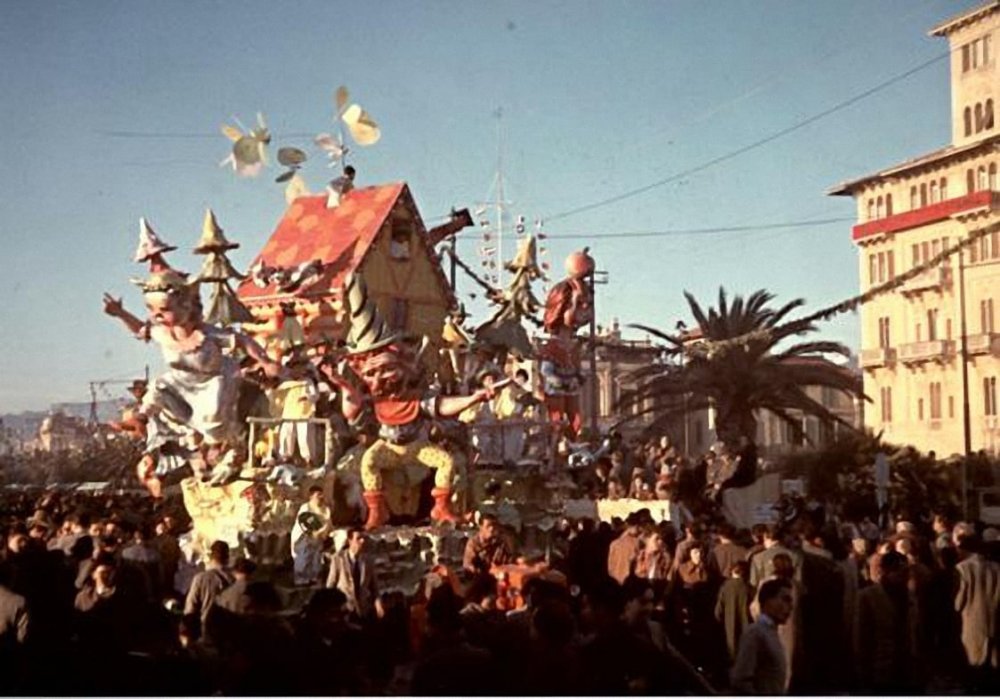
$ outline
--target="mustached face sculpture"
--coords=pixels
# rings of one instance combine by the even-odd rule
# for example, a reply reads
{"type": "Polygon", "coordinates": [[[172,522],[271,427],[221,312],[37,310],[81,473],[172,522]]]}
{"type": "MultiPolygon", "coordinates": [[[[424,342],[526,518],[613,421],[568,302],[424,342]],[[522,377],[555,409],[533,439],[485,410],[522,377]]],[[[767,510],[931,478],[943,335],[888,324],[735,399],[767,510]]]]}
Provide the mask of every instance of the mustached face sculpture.
{"type": "Polygon", "coordinates": [[[405,391],[413,375],[412,366],[397,347],[389,347],[383,350],[360,356],[351,360],[352,369],[356,372],[372,396],[376,398],[386,398],[400,395],[405,391]]]}

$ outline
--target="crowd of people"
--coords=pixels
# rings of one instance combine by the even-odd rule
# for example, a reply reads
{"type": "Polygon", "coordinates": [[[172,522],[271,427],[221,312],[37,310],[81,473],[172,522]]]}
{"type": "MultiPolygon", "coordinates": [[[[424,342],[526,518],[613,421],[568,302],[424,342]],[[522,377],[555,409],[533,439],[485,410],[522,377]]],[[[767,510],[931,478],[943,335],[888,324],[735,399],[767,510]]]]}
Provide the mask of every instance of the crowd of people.
{"type": "MultiPolygon", "coordinates": [[[[996,690],[1000,539],[995,528],[951,520],[943,512],[926,521],[897,520],[882,528],[869,519],[851,523],[820,507],[800,507],[791,518],[745,531],[704,515],[657,523],[645,510],[613,523],[563,520],[556,529],[547,570],[513,591],[502,567],[519,559],[518,541],[491,516],[482,516],[468,543],[462,569],[433,568],[414,598],[383,588],[360,527],[349,530],[343,550],[327,552],[316,585],[296,585],[288,566],[267,565],[218,541],[199,557],[181,535],[191,526],[179,504],[132,495],[106,496],[49,493],[4,495],[0,507],[4,535],[0,567],[0,669],[7,692],[38,694],[710,694],[990,692],[996,690]]],[[[643,445],[654,463],[669,444],[643,445]]]]}

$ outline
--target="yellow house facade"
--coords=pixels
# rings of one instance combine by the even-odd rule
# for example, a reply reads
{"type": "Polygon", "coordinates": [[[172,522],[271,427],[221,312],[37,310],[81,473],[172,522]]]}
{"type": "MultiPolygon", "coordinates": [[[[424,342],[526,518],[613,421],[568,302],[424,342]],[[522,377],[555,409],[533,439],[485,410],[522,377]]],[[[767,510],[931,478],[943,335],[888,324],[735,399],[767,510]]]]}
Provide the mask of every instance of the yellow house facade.
{"type": "MultiPolygon", "coordinates": [[[[892,443],[907,444],[944,456],[965,452],[965,427],[968,423],[971,451],[1000,452],[997,379],[1000,375],[1000,317],[1000,230],[993,230],[973,245],[899,287],[861,306],[861,363],[866,394],[875,402],[865,412],[865,424],[892,443]]],[[[879,172],[836,186],[829,194],[854,196],[859,220],[852,233],[858,247],[861,291],[893,280],[897,275],[920,265],[977,231],[992,228],[1000,221],[1000,188],[997,171],[1000,164],[1000,135],[995,106],[1000,95],[997,44],[1000,39],[1000,2],[995,0],[946,21],[931,30],[930,35],[948,39],[951,51],[952,144],[879,172]]]]}

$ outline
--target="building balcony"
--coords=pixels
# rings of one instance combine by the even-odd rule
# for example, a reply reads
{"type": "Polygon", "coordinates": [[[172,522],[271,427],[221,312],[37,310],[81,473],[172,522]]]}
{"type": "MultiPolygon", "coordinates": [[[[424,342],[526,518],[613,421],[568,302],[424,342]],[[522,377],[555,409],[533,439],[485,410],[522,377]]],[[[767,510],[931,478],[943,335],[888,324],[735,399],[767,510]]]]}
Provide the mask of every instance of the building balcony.
{"type": "Polygon", "coordinates": [[[984,334],[971,335],[967,336],[966,344],[968,355],[977,355],[992,354],[1000,352],[1000,334],[994,333],[982,333],[984,334]]]}
{"type": "Polygon", "coordinates": [[[914,278],[903,284],[900,288],[901,293],[905,295],[910,295],[922,293],[926,291],[940,291],[950,288],[952,284],[952,269],[950,265],[944,264],[936,268],[928,269],[914,278]]]}
{"type": "Polygon", "coordinates": [[[891,365],[895,363],[896,359],[896,352],[895,348],[887,347],[877,347],[879,348],[861,349],[859,357],[860,364],[863,369],[871,369],[891,365]]]}
{"type": "Polygon", "coordinates": [[[920,342],[908,343],[900,346],[898,355],[900,361],[906,364],[913,364],[931,361],[943,362],[951,356],[954,352],[953,342],[946,340],[930,340],[920,342]]]}

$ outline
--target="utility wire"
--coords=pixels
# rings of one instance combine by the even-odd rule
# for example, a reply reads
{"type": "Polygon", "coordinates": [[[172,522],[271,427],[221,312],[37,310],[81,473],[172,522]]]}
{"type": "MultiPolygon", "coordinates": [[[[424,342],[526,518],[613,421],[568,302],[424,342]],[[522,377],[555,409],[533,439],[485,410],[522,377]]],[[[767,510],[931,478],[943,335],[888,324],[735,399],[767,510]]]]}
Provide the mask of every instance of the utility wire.
{"type": "Polygon", "coordinates": [[[730,152],[647,185],[621,193],[615,196],[542,218],[547,221],[558,220],[625,200],[702,171],[768,144],[842,110],[950,56],[951,50],[940,54],[912,68],[833,106],[781,130],[730,152]]]}
{"type": "Polygon", "coordinates": [[[753,225],[690,229],[677,229],[657,231],[627,231],[615,233],[589,233],[547,234],[547,238],[551,240],[586,239],[667,237],[672,236],[695,235],[760,231],[825,225],[853,221],[853,217],[837,217],[833,218],[753,225]]]}

